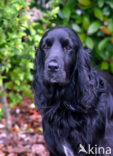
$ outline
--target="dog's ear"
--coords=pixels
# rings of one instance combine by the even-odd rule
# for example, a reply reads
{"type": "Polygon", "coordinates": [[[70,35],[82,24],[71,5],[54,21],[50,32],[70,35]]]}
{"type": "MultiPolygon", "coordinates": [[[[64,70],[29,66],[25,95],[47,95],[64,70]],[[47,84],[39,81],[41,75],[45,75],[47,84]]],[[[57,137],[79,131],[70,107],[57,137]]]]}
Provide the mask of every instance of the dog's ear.
{"type": "Polygon", "coordinates": [[[36,76],[40,76],[44,66],[44,60],[43,61],[44,57],[43,57],[43,53],[41,53],[41,48],[40,47],[40,44],[38,49],[36,49],[36,53],[35,53],[35,60],[34,60],[34,74],[39,74],[39,75],[36,76]],[[40,74],[39,74],[40,73],[40,74]]]}
{"type": "Polygon", "coordinates": [[[42,113],[43,109],[41,108],[43,107],[42,104],[45,104],[44,90],[43,80],[42,75],[43,77],[44,60],[42,59],[44,59],[42,51],[41,53],[40,45],[39,47],[36,51],[34,63],[34,77],[32,85],[33,89],[34,97],[35,104],[37,109],[38,109],[38,112],[42,113]]]}
{"type": "Polygon", "coordinates": [[[95,80],[94,71],[92,67],[91,60],[89,52],[89,50],[87,50],[82,47],[80,48],[79,49],[77,53],[76,65],[77,81],[77,86],[78,96],[77,94],[80,103],[85,107],[87,108],[91,106],[92,104],[92,102],[95,96],[95,80]]]}

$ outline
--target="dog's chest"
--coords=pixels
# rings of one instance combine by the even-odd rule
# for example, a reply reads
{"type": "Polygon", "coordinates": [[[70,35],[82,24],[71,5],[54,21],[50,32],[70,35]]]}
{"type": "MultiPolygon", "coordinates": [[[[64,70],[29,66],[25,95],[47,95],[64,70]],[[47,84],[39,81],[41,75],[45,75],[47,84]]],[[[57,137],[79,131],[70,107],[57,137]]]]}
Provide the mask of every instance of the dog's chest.
{"type": "MultiPolygon", "coordinates": [[[[74,154],[77,150],[78,152],[78,147],[81,142],[81,137],[80,133],[81,129],[82,126],[78,125],[78,121],[72,116],[68,116],[67,114],[58,114],[57,116],[53,116],[55,117],[51,120],[46,116],[47,117],[43,119],[43,124],[44,134],[45,140],[49,148],[55,148],[54,150],[58,151],[62,151],[67,156],[74,156],[74,154]]],[[[51,152],[51,149],[50,150],[51,152]]]]}

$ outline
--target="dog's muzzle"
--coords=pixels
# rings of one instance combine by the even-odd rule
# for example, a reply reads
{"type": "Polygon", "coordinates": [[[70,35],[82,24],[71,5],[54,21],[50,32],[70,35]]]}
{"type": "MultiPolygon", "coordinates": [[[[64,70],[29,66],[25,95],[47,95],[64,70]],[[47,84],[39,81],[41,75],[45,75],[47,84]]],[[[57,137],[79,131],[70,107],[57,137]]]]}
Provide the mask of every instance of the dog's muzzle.
{"type": "Polygon", "coordinates": [[[65,83],[66,79],[66,73],[64,69],[64,63],[61,61],[53,59],[49,60],[48,62],[48,59],[45,63],[44,76],[44,81],[50,83],[54,83],[52,84],[56,83],[60,84],[65,83]]]}
{"type": "Polygon", "coordinates": [[[49,71],[52,72],[57,72],[59,70],[59,66],[58,62],[54,61],[50,61],[47,66],[49,71]]]}

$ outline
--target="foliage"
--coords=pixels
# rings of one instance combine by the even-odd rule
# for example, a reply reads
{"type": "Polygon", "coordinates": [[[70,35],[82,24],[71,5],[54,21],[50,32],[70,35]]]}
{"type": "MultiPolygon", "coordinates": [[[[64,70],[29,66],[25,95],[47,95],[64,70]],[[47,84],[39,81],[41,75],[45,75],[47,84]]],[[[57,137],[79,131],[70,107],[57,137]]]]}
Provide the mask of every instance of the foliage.
{"type": "MultiPolygon", "coordinates": [[[[45,10],[45,16],[49,14],[51,14],[51,6],[55,9],[59,6],[59,10],[57,16],[54,21],[52,18],[46,18],[46,28],[50,28],[52,24],[49,23],[56,23],[54,24],[58,26],[60,25],[67,26],[74,29],[78,34],[80,38],[83,43],[84,47],[91,49],[93,57],[93,62],[98,65],[99,69],[105,70],[109,70],[112,74],[113,72],[113,12],[112,14],[113,6],[113,1],[111,0],[97,0],[99,1],[93,0],[61,0],[63,1],[57,0],[50,0],[48,3],[50,7],[48,10],[45,10]]],[[[42,24],[43,26],[43,21],[42,24]]]]}
{"type": "Polygon", "coordinates": [[[0,1],[0,37],[1,35],[0,44],[0,85],[4,85],[4,86],[7,90],[9,94],[8,95],[11,104],[15,104],[16,103],[21,99],[20,92],[25,91],[27,92],[28,88],[30,88],[28,82],[32,80],[31,70],[33,67],[33,63],[34,49],[32,44],[32,47],[26,39],[27,35],[28,34],[24,31],[28,28],[27,18],[28,18],[25,13],[25,8],[26,8],[28,4],[23,0],[18,1],[16,0],[12,0],[8,1],[2,0],[4,1],[0,1]]]}
{"type": "Polygon", "coordinates": [[[13,0],[7,1],[7,0],[0,1],[0,85],[3,85],[7,91],[7,95],[10,103],[12,105],[16,104],[22,98],[21,96],[23,92],[30,97],[32,94],[30,90],[31,86],[32,76],[33,62],[35,51],[35,45],[37,48],[41,37],[47,29],[56,26],[61,26],[59,25],[67,26],[74,29],[78,34],[82,42],[84,47],[91,49],[93,58],[93,62],[98,65],[99,69],[103,69],[108,70],[113,73],[113,16],[112,12],[113,8],[113,4],[112,0],[97,0],[99,1],[93,0],[61,0],[63,1],[57,0],[50,0],[46,2],[45,8],[36,5],[35,0],[31,2],[30,6],[25,0],[13,0]],[[29,18],[33,18],[28,16],[29,9],[27,9],[28,5],[32,8],[37,6],[38,9],[41,10],[43,17],[32,22],[33,23],[29,22],[29,18]]]}
{"type": "MultiPolygon", "coordinates": [[[[27,10],[30,11],[28,5],[25,0],[12,0],[8,1],[2,0],[4,1],[0,1],[0,36],[1,36],[0,43],[0,85],[3,85],[7,91],[8,92],[3,94],[7,96],[8,96],[9,102],[12,106],[19,102],[22,98],[22,93],[26,94],[28,96],[32,97],[31,89],[32,73],[33,67],[33,63],[35,51],[35,46],[38,46],[39,41],[43,33],[44,26],[43,25],[49,25],[48,26],[53,22],[51,22],[46,18],[54,19],[55,16],[58,11],[58,7],[54,9],[55,8],[51,9],[51,12],[48,10],[41,21],[41,23],[35,22],[30,23],[28,19],[33,17],[29,17],[27,10]],[[44,24],[42,25],[41,24],[42,22],[44,24]]],[[[1,111],[1,117],[2,115],[2,108],[1,111]]]]}

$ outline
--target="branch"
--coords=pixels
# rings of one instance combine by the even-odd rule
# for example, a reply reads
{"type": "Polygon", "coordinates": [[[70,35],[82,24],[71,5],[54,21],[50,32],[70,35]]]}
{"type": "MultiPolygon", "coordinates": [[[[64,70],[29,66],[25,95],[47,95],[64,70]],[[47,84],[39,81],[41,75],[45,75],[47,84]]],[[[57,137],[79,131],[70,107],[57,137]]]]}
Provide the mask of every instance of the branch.
{"type": "MultiPolygon", "coordinates": [[[[7,99],[5,95],[0,95],[0,103],[2,103],[4,107],[5,116],[6,124],[6,128],[7,132],[9,132],[12,126],[11,122],[10,109],[8,105],[7,99]]],[[[5,92],[5,90],[3,86],[1,84],[0,86],[0,92],[5,92]]]]}

